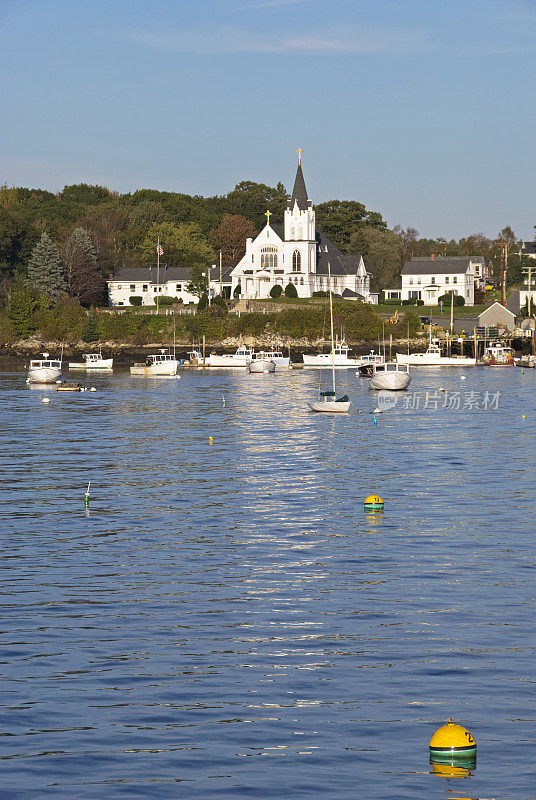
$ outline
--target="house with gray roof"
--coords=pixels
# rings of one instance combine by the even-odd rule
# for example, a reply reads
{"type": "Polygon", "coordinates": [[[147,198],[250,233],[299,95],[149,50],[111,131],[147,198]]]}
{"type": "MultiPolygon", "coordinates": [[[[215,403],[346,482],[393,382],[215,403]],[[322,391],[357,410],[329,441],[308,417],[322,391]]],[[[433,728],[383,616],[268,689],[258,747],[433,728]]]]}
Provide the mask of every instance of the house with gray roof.
{"type": "Polygon", "coordinates": [[[130,298],[137,296],[142,298],[142,305],[156,305],[156,297],[177,297],[185,304],[198,302],[198,298],[190,293],[187,288],[191,280],[190,270],[186,268],[161,266],[158,271],[156,267],[142,268],[128,267],[122,268],[115,272],[112,279],[108,280],[108,291],[109,305],[114,307],[131,306],[130,298]]]}
{"type": "Polygon", "coordinates": [[[289,282],[294,284],[299,297],[311,297],[314,291],[326,291],[328,287],[328,270],[331,275],[331,290],[347,299],[378,303],[378,295],[370,292],[370,278],[361,255],[342,254],[329,238],[316,228],[314,207],[307,193],[300,157],[291,198],[284,213],[284,223],[280,224],[270,223],[271,211],[266,211],[267,223],[255,239],[248,238],[244,255],[231,271],[232,293],[240,286],[241,297],[248,299],[268,298],[273,286],[278,284],[284,289],[289,282]]]}
{"type": "Polygon", "coordinates": [[[483,288],[486,278],[486,264],[485,259],[479,256],[451,257],[432,256],[430,257],[417,257],[405,262],[401,272],[402,284],[401,289],[395,290],[385,290],[385,295],[387,299],[395,297],[402,300],[414,299],[423,301],[425,305],[437,305],[440,297],[445,294],[451,292],[464,298],[466,305],[474,305],[474,287],[483,288]]]}

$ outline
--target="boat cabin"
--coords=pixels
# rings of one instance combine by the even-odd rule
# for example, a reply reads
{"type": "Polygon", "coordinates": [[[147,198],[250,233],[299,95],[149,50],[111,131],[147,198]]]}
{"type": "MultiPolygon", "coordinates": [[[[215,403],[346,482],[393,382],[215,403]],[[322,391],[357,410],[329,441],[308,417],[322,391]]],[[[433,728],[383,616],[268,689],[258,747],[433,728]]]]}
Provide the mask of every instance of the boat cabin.
{"type": "Polygon", "coordinates": [[[146,366],[152,366],[163,363],[175,361],[175,356],[168,353],[168,351],[163,349],[157,354],[153,354],[148,356],[146,362],[146,366]]]}
{"type": "Polygon", "coordinates": [[[45,359],[38,359],[30,361],[30,369],[48,368],[57,369],[61,369],[61,360],[49,360],[45,359]]]}

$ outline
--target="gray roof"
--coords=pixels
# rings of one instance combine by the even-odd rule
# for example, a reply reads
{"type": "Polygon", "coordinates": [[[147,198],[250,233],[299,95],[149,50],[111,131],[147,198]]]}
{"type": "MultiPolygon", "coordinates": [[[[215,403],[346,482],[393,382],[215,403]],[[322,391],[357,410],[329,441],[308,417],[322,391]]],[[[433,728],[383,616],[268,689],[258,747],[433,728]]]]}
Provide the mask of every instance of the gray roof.
{"type": "Polygon", "coordinates": [[[401,273],[402,275],[437,274],[449,274],[456,273],[461,274],[466,273],[472,260],[477,260],[470,257],[436,257],[436,259],[419,257],[406,262],[403,267],[401,273]]]}
{"type": "Polygon", "coordinates": [[[347,288],[343,290],[342,297],[345,298],[355,298],[361,300],[365,300],[364,296],[350,289],[347,288]]]}
{"type": "MultiPolygon", "coordinates": [[[[111,280],[115,281],[134,282],[144,282],[142,281],[157,283],[157,267],[147,268],[125,267],[117,270],[111,280]]],[[[191,273],[189,268],[181,267],[169,267],[161,266],[159,272],[159,279],[160,283],[165,283],[168,281],[180,281],[191,280],[191,273]]]]}
{"type": "Polygon", "coordinates": [[[294,202],[297,202],[299,209],[303,211],[309,207],[309,202],[301,165],[299,163],[297,170],[294,186],[290,202],[290,207],[294,207],[294,202]]]}
{"type": "Polygon", "coordinates": [[[534,242],[524,242],[521,249],[524,254],[535,255],[536,255],[536,242],[532,241],[534,242]]]}
{"type": "Polygon", "coordinates": [[[361,259],[361,255],[352,255],[342,254],[326,235],[317,230],[316,232],[317,254],[317,259],[316,274],[321,275],[328,275],[328,262],[330,263],[331,276],[355,275],[359,267],[361,259]]]}

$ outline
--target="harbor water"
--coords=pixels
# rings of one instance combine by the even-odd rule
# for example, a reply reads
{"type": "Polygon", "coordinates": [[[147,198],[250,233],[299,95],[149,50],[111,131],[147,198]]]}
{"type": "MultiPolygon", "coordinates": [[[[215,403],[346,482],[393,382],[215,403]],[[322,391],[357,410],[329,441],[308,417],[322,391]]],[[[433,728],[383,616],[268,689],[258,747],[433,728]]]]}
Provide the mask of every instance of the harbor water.
{"type": "Polygon", "coordinates": [[[536,572],[534,430],[536,370],[478,368],[454,369],[413,369],[409,392],[392,407],[351,370],[337,372],[338,389],[354,402],[348,415],[313,414],[306,409],[329,372],[281,370],[272,375],[250,375],[243,371],[185,371],[179,379],[148,379],[123,372],[84,379],[97,393],[66,394],[26,386],[24,371],[0,374],[2,580],[1,683],[4,710],[1,731],[2,800],[117,800],[280,798],[305,800],[489,798],[523,800],[536,797],[536,721],[535,650],[536,572]],[[429,738],[450,717],[469,729],[478,743],[476,768],[430,764],[429,738]],[[384,498],[384,512],[365,513],[362,500],[373,492],[384,498]],[[84,493],[91,480],[89,509],[84,507],[84,493]]]}

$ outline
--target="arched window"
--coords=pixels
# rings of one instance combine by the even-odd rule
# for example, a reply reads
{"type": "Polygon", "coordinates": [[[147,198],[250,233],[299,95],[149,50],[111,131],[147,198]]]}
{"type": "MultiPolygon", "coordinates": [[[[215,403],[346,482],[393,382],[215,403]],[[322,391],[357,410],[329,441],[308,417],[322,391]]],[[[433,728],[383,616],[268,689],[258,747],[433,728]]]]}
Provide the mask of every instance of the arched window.
{"type": "Polygon", "coordinates": [[[292,260],[292,271],[295,272],[300,272],[301,270],[301,255],[299,250],[295,250],[293,253],[292,260]]]}
{"type": "Polygon", "coordinates": [[[261,248],[261,268],[266,269],[272,270],[277,268],[277,247],[271,246],[268,246],[261,248]]]}

